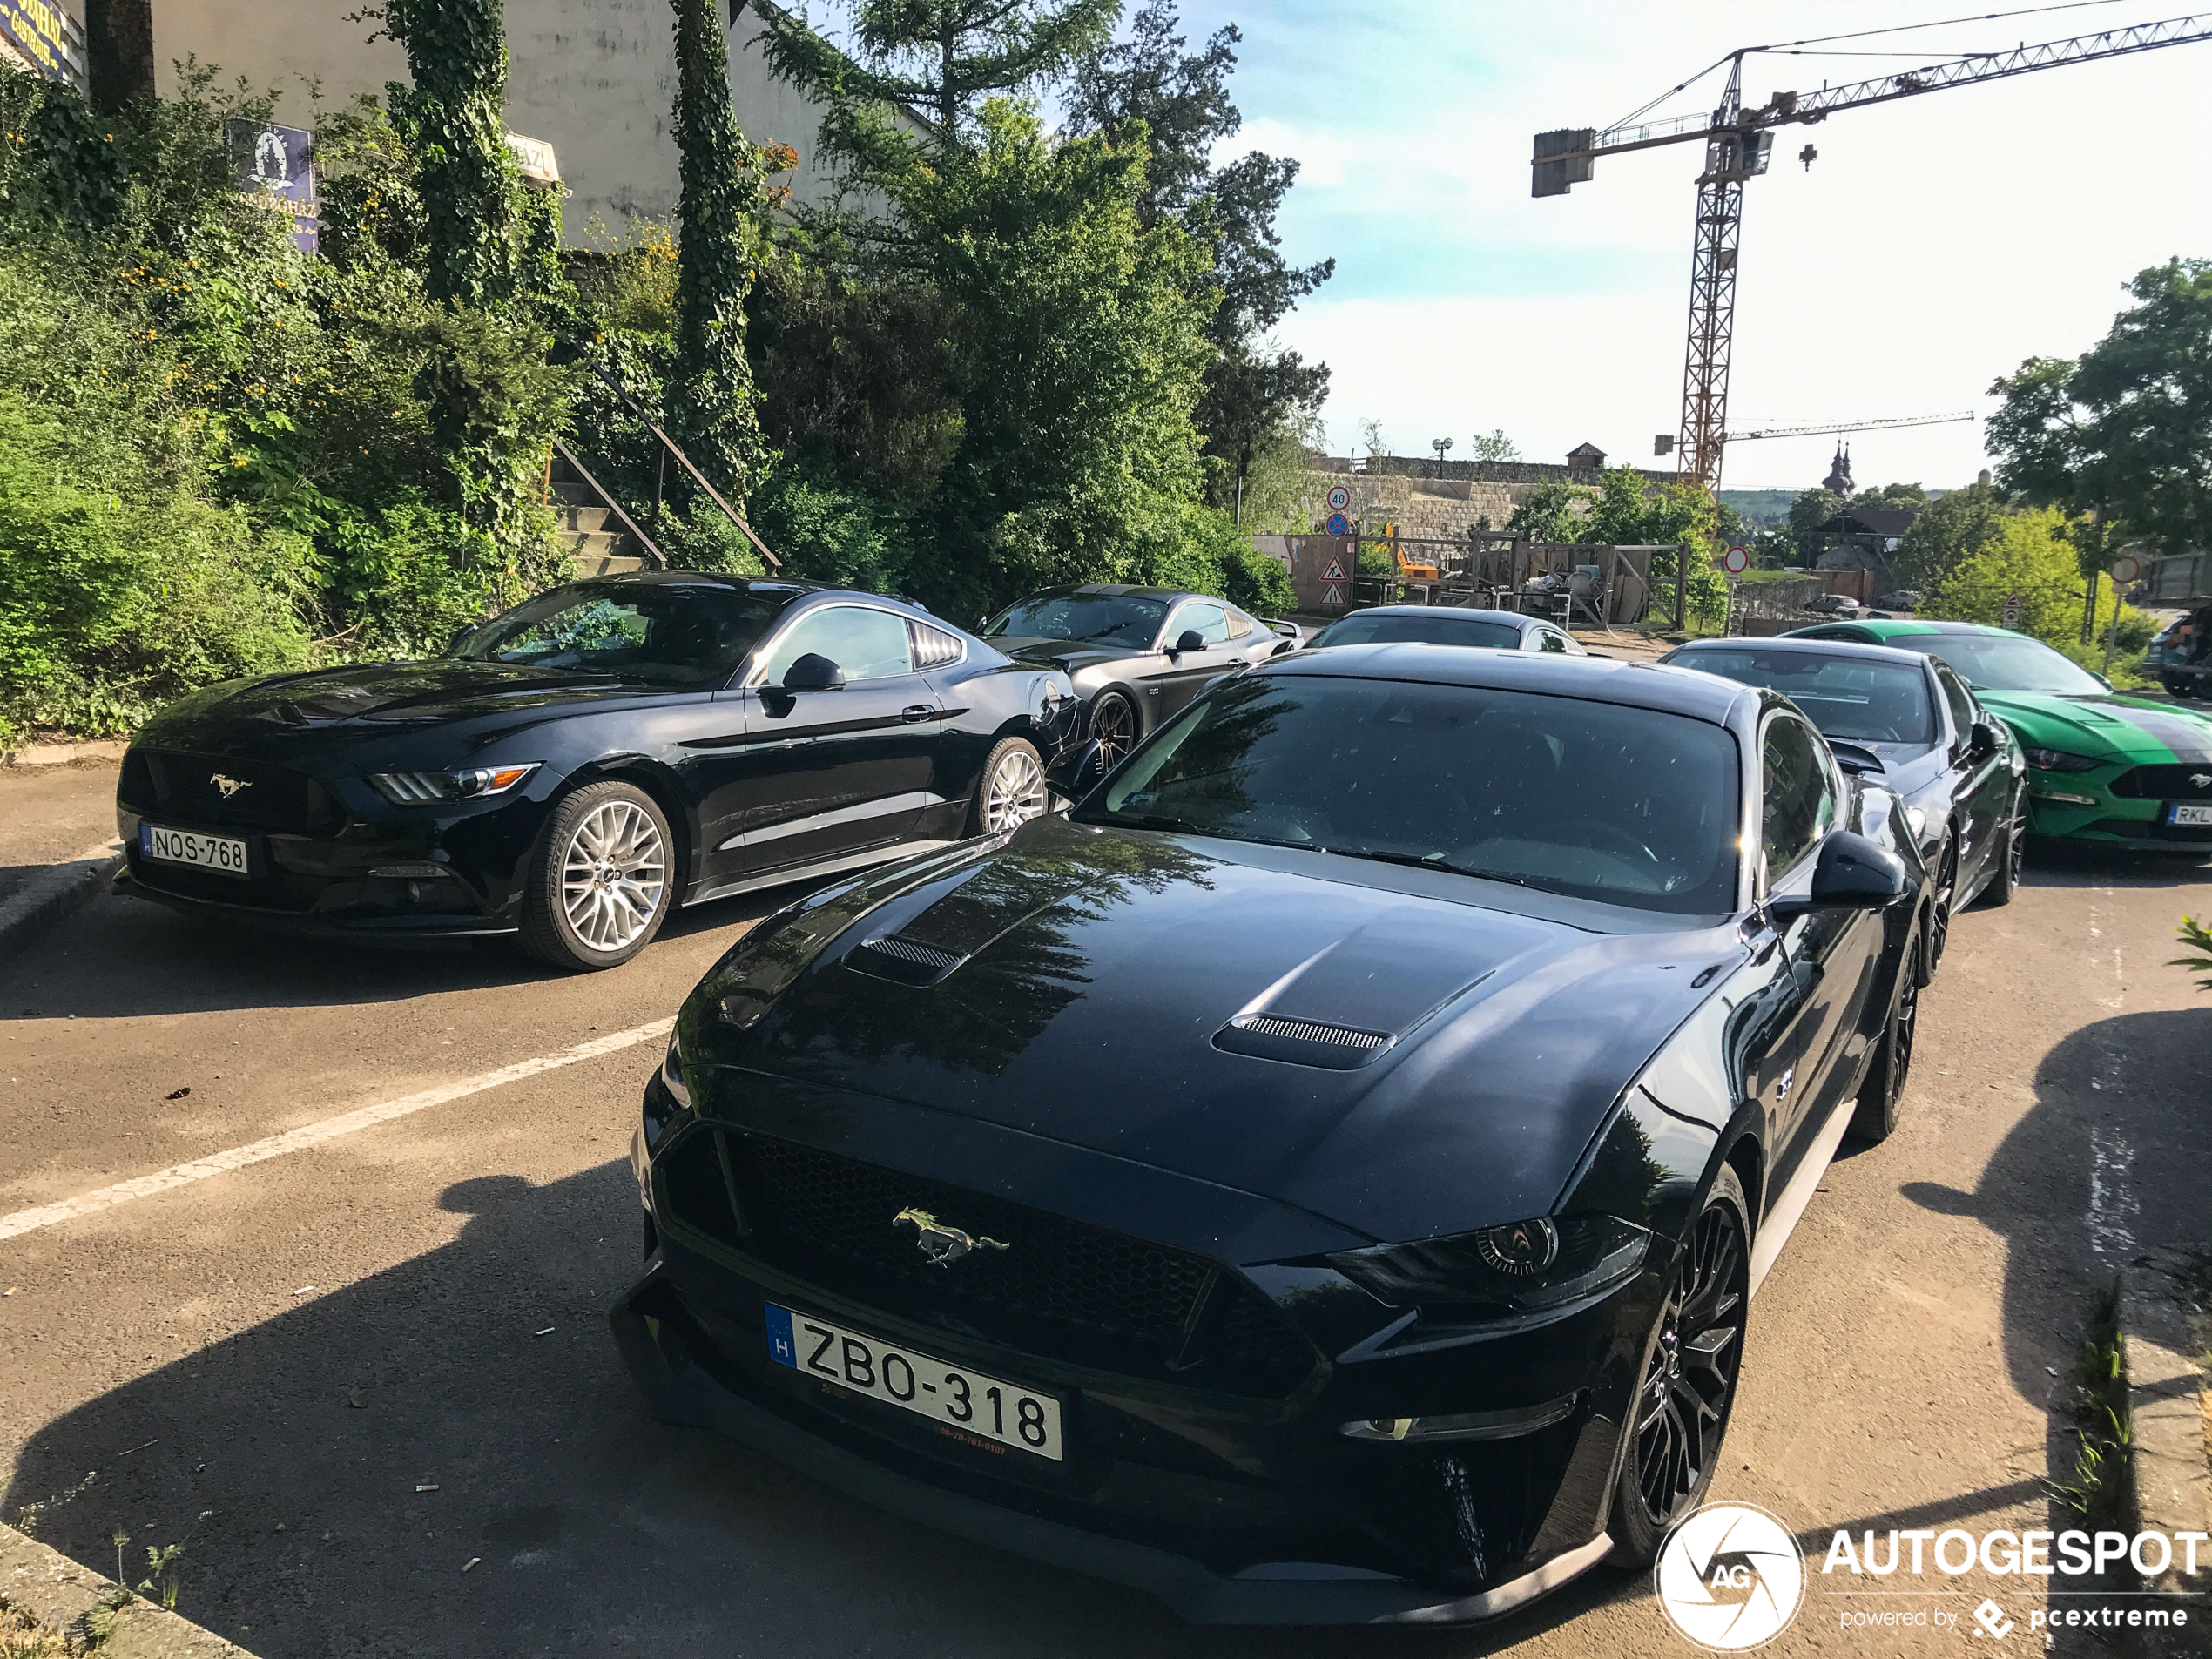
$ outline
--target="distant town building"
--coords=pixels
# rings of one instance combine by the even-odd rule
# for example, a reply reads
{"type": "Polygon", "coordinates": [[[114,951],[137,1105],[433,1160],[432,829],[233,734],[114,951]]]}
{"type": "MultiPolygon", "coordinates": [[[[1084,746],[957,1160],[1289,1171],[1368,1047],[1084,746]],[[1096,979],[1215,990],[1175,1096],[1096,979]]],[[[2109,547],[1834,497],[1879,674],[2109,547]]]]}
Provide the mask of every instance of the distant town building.
{"type": "Polygon", "coordinates": [[[1567,461],[1569,468],[1577,470],[1598,470],[1603,468],[1607,453],[1585,442],[1568,452],[1567,461]]]}
{"type": "Polygon", "coordinates": [[[1822,487],[1840,496],[1847,496],[1853,493],[1854,487],[1847,448],[1839,441],[1829,475],[1823,480],[1822,487]]]}

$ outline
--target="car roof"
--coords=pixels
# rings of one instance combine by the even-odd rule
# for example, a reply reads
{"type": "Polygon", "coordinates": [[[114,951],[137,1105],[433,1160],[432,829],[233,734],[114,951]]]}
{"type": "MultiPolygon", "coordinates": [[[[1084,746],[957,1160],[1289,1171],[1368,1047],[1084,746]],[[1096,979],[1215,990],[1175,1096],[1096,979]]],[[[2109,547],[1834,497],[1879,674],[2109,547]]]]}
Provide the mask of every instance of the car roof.
{"type": "MultiPolygon", "coordinates": [[[[2013,630],[1959,621],[1882,618],[1858,618],[1844,625],[1862,628],[1884,637],[1951,633],[2011,637],[2031,637],[2013,630]]],[[[1797,630],[1784,637],[1798,637],[1809,633],[1811,630],[1797,630]]],[[[1838,625],[1826,623],[1822,627],[1838,625]]]]}
{"type": "Polygon", "coordinates": [[[1725,725],[1740,703],[1762,701],[1761,691],[1716,676],[1675,666],[1564,654],[1469,651],[1462,647],[1419,642],[1354,644],[1278,657],[1249,671],[1255,675],[1373,678],[1522,691],[1654,709],[1725,725]]]}
{"type": "Polygon", "coordinates": [[[1497,610],[1412,604],[1387,604],[1365,607],[1334,620],[1342,621],[1352,617],[1379,615],[1439,617],[1520,624],[1539,624],[1542,619],[1523,616],[1520,613],[1497,610]]]}
{"type": "Polygon", "coordinates": [[[649,586],[714,586],[789,604],[808,598],[861,599],[901,609],[919,619],[927,619],[941,627],[951,626],[916,600],[796,578],[748,577],[722,573],[667,570],[615,573],[579,579],[568,586],[597,589],[649,586]]]}
{"type": "Polygon", "coordinates": [[[1730,649],[1778,650],[1790,654],[1836,657],[1925,667],[1930,661],[1925,653],[1862,642],[1785,636],[1753,637],[1741,637],[1687,642],[1669,654],[1668,661],[1687,666],[1695,656],[1730,649]]]}

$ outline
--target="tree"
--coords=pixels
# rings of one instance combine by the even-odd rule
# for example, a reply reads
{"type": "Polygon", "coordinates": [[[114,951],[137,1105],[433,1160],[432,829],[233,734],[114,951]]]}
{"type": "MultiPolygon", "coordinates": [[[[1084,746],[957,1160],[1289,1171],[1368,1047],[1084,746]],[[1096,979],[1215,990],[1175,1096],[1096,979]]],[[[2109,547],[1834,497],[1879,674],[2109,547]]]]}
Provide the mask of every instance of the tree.
{"type": "Polygon", "coordinates": [[[1579,529],[1597,498],[1597,491],[1558,482],[1539,482],[1523,492],[1504,527],[1510,535],[1530,542],[1564,543],[1577,540],[1579,529]]]}
{"type": "Polygon", "coordinates": [[[986,99],[1053,79],[1107,38],[1122,0],[857,0],[853,33],[859,57],[850,57],[772,0],[752,0],[753,10],[765,27],[763,48],[773,72],[816,94],[829,108],[823,135],[828,146],[871,170],[886,160],[886,149],[914,142],[887,124],[887,109],[908,105],[926,112],[934,125],[923,143],[941,150],[956,149],[973,137],[986,99]]]}
{"type": "Polygon", "coordinates": [[[112,113],[156,96],[156,58],[153,37],[152,0],[86,0],[84,21],[88,57],[88,90],[93,107],[103,113],[112,113]]]}
{"type": "Polygon", "coordinates": [[[1978,550],[1995,529],[2006,510],[2006,503],[1992,485],[1979,482],[1948,492],[1918,515],[1903,536],[1892,566],[1899,587],[1923,590],[1939,583],[1962,558],[1978,550]]]}
{"type": "Polygon", "coordinates": [[[2171,550],[2212,543],[2212,260],[2177,259],[2139,273],[2127,290],[2137,303],[2117,317],[2107,334],[2078,361],[2034,357],[1991,387],[2004,402],[1985,428],[2000,488],[2076,516],[2098,512],[2096,545],[2080,548],[2087,568],[2102,570],[2125,538],[2137,538],[2171,550]]]}
{"type": "Polygon", "coordinates": [[[1844,503],[1842,497],[1824,488],[1813,488],[1800,493],[1790,506],[1786,521],[1797,556],[1796,562],[1809,567],[1815,563],[1823,544],[1817,528],[1843,509],[1844,503]]]}
{"type": "Polygon", "coordinates": [[[754,278],[759,217],[776,187],[765,180],[787,162],[745,140],[732,112],[720,0],[673,0],[678,71],[674,123],[679,162],[679,261],[674,368],[668,408],[677,440],[712,482],[740,502],[765,455],[758,419],[757,395],[746,356],[745,303],[754,278]]]}
{"type": "Polygon", "coordinates": [[[1514,441],[1501,428],[1496,428],[1487,434],[1475,434],[1471,448],[1472,458],[1483,462],[1518,462],[1522,458],[1514,441]]]}
{"type": "Polygon", "coordinates": [[[1275,219],[1299,169],[1297,160],[1253,152],[1216,169],[1213,154],[1243,125],[1228,88],[1241,35],[1233,24],[1217,30],[1197,53],[1186,52],[1175,0],[1149,0],[1135,16],[1129,41],[1094,49],[1076,68],[1067,97],[1071,131],[1111,134],[1123,142],[1143,141],[1147,150],[1146,191],[1139,209],[1146,224],[1173,217],[1212,253],[1212,266],[1200,280],[1218,296],[1206,331],[1218,355],[1209,369],[1196,420],[1224,474],[1223,495],[1250,469],[1256,449],[1287,428],[1304,428],[1325,398],[1330,371],[1269,343],[1268,334],[1296,304],[1332,276],[1334,260],[1293,268],[1280,253],[1275,219]]]}
{"type": "MultiPolygon", "coordinates": [[[[2053,508],[2036,508],[1996,516],[1978,545],[1960,557],[1924,595],[1918,613],[1924,617],[2000,624],[2009,598],[2017,594],[2021,606],[2017,629],[2055,645],[2078,641],[2083,593],[2082,578],[2062,514],[2053,508]]],[[[2104,613],[2108,620],[2110,586],[2106,584],[2104,613]]]]}
{"type": "Polygon", "coordinates": [[[1369,418],[1359,422],[1358,428],[1359,440],[1371,457],[1380,455],[1386,456],[1394,454],[1388,446],[1379,418],[1369,418]]]}

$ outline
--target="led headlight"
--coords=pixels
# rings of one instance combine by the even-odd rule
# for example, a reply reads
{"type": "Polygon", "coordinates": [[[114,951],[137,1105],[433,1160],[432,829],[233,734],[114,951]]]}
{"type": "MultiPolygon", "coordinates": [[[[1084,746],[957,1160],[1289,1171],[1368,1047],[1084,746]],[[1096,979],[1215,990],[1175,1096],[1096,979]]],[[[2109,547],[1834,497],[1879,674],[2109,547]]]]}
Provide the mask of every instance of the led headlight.
{"type": "Polygon", "coordinates": [[[2080,772],[2094,770],[2106,764],[2104,760],[2040,747],[2028,747],[2024,750],[2025,758],[2030,766],[2040,771],[2067,772],[2080,772]]]}
{"type": "Polygon", "coordinates": [[[539,762],[523,765],[450,772],[396,772],[371,774],[368,780],[388,800],[398,806],[428,804],[501,794],[516,786],[538,768],[539,762]]]}
{"type": "Polygon", "coordinates": [[[1647,1231],[1605,1215],[1586,1214],[1557,1218],[1538,1218],[1418,1243],[1332,1253],[1325,1258],[1330,1265],[1388,1305],[1428,1309],[1489,1309],[1503,1313],[1538,1312],[1600,1294],[1631,1278],[1642,1265],[1651,1237],[1647,1231]]]}

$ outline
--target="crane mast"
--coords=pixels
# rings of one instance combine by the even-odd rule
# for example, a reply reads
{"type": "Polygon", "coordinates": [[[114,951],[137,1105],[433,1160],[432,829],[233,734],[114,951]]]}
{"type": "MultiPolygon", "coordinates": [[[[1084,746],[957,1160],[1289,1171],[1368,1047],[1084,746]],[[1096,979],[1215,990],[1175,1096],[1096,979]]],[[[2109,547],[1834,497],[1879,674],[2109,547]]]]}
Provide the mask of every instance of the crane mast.
{"type": "Polygon", "coordinates": [[[1766,104],[1746,111],[1741,97],[1743,59],[1764,48],[1747,47],[1730,53],[1723,98],[1711,112],[1607,129],[1561,129],[1535,135],[1531,193],[1539,197],[1566,194],[1572,184],[1588,182],[1596,157],[1701,139],[1706,146],[1698,192],[1677,467],[1679,476],[1710,490],[1718,484],[1723,455],[1744,182],[1767,171],[1775,129],[1785,125],[1815,123],[1842,111],[2039,71],[2212,39],[2212,14],[2192,15],[2022,46],[2007,52],[1969,54],[1912,70],[1804,94],[1777,92],[1766,104]]]}

